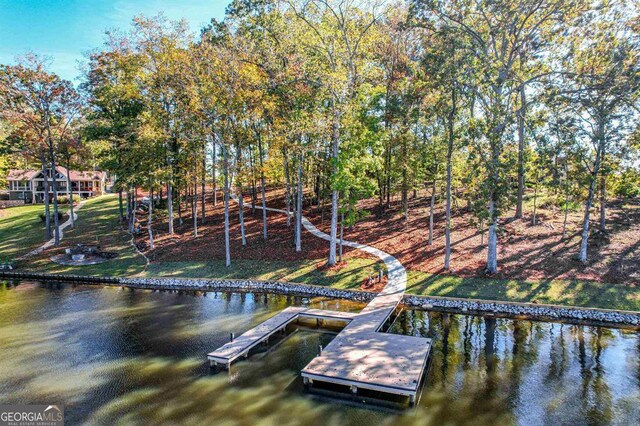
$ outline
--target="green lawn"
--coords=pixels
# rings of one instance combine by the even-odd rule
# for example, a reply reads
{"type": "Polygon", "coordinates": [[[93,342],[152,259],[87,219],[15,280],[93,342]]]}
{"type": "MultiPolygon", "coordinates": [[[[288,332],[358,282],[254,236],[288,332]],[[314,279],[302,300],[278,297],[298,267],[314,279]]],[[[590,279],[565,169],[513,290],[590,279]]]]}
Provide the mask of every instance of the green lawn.
{"type": "Polygon", "coordinates": [[[228,269],[223,260],[216,260],[204,262],[176,262],[152,263],[143,275],[147,276],[205,278],[243,279],[273,280],[309,284],[331,286],[343,289],[359,289],[364,280],[370,275],[376,276],[379,267],[385,268],[382,263],[372,259],[358,258],[348,258],[346,265],[339,270],[318,269],[316,265],[324,263],[324,259],[306,260],[294,262],[290,261],[270,261],[232,260],[232,266],[228,269]]]}
{"type": "Polygon", "coordinates": [[[134,275],[142,272],[146,263],[143,257],[138,254],[130,244],[130,235],[118,225],[118,199],[114,196],[108,195],[88,200],[84,206],[77,212],[78,216],[75,227],[66,229],[60,247],[55,249],[49,250],[41,255],[28,260],[21,268],[41,272],[67,274],[105,276],[123,276],[134,275]],[[74,246],[79,243],[86,244],[99,244],[103,250],[118,252],[118,257],[97,265],[79,266],[64,266],[51,262],[49,258],[53,255],[64,251],[64,248],[74,246]]]}
{"type": "Polygon", "coordinates": [[[519,302],[537,303],[624,310],[640,311],[640,290],[634,284],[612,284],[578,280],[560,280],[526,281],[499,279],[475,278],[464,278],[442,275],[435,275],[409,270],[408,277],[407,292],[412,294],[423,295],[519,302]]]}
{"type": "MultiPolygon", "coordinates": [[[[45,243],[45,227],[39,216],[39,214],[44,212],[44,205],[24,205],[26,206],[12,207],[0,210],[0,260],[4,261],[6,258],[13,259],[25,254],[41,245],[45,243]]],[[[61,211],[66,211],[66,208],[61,211]]]]}

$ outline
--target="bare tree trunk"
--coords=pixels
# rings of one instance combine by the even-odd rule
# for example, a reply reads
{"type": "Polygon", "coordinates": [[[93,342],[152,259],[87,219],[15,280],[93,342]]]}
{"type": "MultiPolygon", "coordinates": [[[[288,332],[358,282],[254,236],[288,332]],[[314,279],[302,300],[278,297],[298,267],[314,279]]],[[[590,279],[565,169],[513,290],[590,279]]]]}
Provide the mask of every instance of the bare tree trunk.
{"type": "Polygon", "coordinates": [[[283,148],[284,167],[285,177],[285,185],[286,183],[285,192],[285,198],[286,212],[287,226],[290,226],[290,214],[291,208],[290,204],[291,190],[291,180],[289,170],[287,154],[285,146],[283,148]]]}
{"type": "Polygon", "coordinates": [[[229,170],[228,151],[225,145],[222,145],[223,155],[224,158],[223,163],[224,185],[224,221],[225,243],[226,266],[231,267],[230,245],[229,226],[229,170]]]}
{"type": "MultiPolygon", "coordinates": [[[[266,242],[267,239],[267,217],[265,185],[265,180],[263,158],[264,154],[261,137],[258,135],[260,171],[261,188],[262,204],[263,228],[263,237],[266,242]]],[[[287,220],[289,220],[288,215],[287,211],[287,220]]]]}
{"type": "Polygon", "coordinates": [[[168,231],[170,235],[174,235],[174,224],[173,201],[173,186],[170,180],[167,184],[167,204],[168,220],[168,224],[169,228],[168,231]]]}
{"type": "Polygon", "coordinates": [[[321,188],[321,165],[317,163],[316,164],[316,176],[314,184],[314,192],[316,204],[316,208],[320,206],[321,188]]]}
{"type": "Polygon", "coordinates": [[[339,250],[339,262],[343,262],[343,243],[344,223],[344,212],[341,212],[340,225],[340,229],[339,250]]]}
{"type": "Polygon", "coordinates": [[[154,198],[153,189],[154,188],[150,187],[150,199],[148,213],[148,217],[147,228],[149,240],[149,246],[152,251],[155,248],[152,227],[153,210],[154,198]]]}
{"type": "Polygon", "coordinates": [[[436,194],[436,184],[435,173],[434,177],[431,190],[430,212],[429,215],[429,235],[428,244],[430,247],[433,243],[433,239],[434,217],[434,213],[436,194]]]}
{"type": "Polygon", "coordinates": [[[119,218],[120,222],[122,222],[124,218],[123,209],[124,211],[123,204],[123,199],[122,192],[121,188],[118,192],[119,204],[119,218]]]}
{"type": "Polygon", "coordinates": [[[214,206],[217,206],[217,187],[216,170],[217,166],[216,155],[216,146],[215,137],[212,144],[212,172],[213,186],[213,190],[214,206]]]}
{"type": "Polygon", "coordinates": [[[569,191],[566,191],[565,196],[565,202],[564,217],[563,224],[561,240],[566,238],[566,229],[568,214],[569,191]]]}
{"type": "Polygon", "coordinates": [[[183,198],[185,195],[181,189],[182,188],[176,188],[176,197],[178,204],[178,221],[180,226],[183,225],[183,217],[182,210],[183,198]]]}
{"type": "Polygon", "coordinates": [[[539,181],[539,171],[537,167],[536,170],[536,177],[534,193],[534,199],[533,210],[532,223],[533,225],[537,225],[537,216],[536,218],[537,212],[537,200],[539,181]]]}
{"type": "Polygon", "coordinates": [[[454,124],[456,113],[456,95],[455,88],[452,88],[451,95],[452,102],[451,111],[449,116],[448,131],[447,157],[446,182],[446,204],[445,239],[445,252],[444,269],[449,271],[450,267],[451,243],[450,239],[451,205],[451,190],[452,168],[452,159],[454,140],[454,124]]]}
{"type": "Polygon", "coordinates": [[[132,204],[131,187],[129,186],[126,191],[126,212],[127,228],[130,233],[132,232],[131,220],[132,208],[131,209],[132,204]]]}
{"type": "Polygon", "coordinates": [[[488,247],[487,260],[486,273],[493,274],[497,272],[497,232],[498,220],[497,216],[495,212],[495,200],[493,199],[494,195],[492,194],[490,198],[489,205],[489,218],[488,247]]]}
{"type": "Polygon", "coordinates": [[[486,274],[493,274],[497,273],[497,246],[498,242],[497,238],[498,224],[498,197],[499,169],[500,165],[499,162],[501,139],[502,137],[501,130],[504,123],[496,126],[492,132],[491,138],[489,142],[491,149],[491,156],[489,160],[489,171],[488,182],[490,190],[488,199],[489,203],[488,207],[489,211],[488,226],[487,264],[485,270],[486,274]]]}
{"type": "Polygon", "coordinates": [[[73,197],[72,182],[70,178],[70,159],[71,158],[67,157],[66,162],[67,180],[68,192],[69,196],[70,212],[71,227],[74,228],[75,226],[74,210],[73,201],[73,197]]]}
{"type": "MultiPolygon", "coordinates": [[[[336,263],[337,226],[338,212],[338,200],[339,196],[337,188],[332,188],[331,207],[330,245],[328,261],[328,265],[333,267],[336,263]]],[[[335,175],[337,172],[337,163],[339,152],[339,118],[336,113],[333,121],[332,138],[332,155],[334,160],[332,173],[335,175]]]]}
{"type": "MultiPolygon", "coordinates": [[[[297,213],[297,193],[298,195],[297,186],[297,181],[292,181],[292,185],[291,206],[293,219],[294,225],[293,223],[294,228],[293,233],[294,231],[294,239],[293,237],[294,246],[297,239],[297,235],[299,234],[298,226],[297,213]]],[[[296,173],[293,175],[296,176],[297,175],[297,171],[295,163],[295,158],[293,166],[296,173]]]]}
{"type": "Polygon", "coordinates": [[[407,153],[406,140],[402,144],[402,156],[403,158],[402,173],[401,198],[402,210],[404,216],[405,226],[409,225],[408,224],[409,215],[408,196],[408,188],[407,159],[407,153]]]}
{"type": "Polygon", "coordinates": [[[518,141],[518,185],[516,209],[515,218],[522,218],[523,214],[523,201],[525,177],[524,159],[525,143],[525,138],[524,131],[526,111],[526,97],[524,84],[520,86],[520,108],[517,113],[518,141]]]}
{"type": "Polygon", "coordinates": [[[301,252],[301,244],[302,222],[302,208],[303,190],[302,179],[303,161],[303,157],[300,153],[298,163],[297,180],[298,178],[297,187],[297,196],[296,219],[296,252],[301,252]]]}
{"type": "Polygon", "coordinates": [[[239,142],[237,145],[236,165],[237,169],[236,184],[239,208],[239,218],[241,234],[242,245],[246,247],[246,240],[244,220],[244,203],[242,189],[242,181],[240,177],[241,154],[241,148],[239,142]]]}
{"type": "Polygon", "coordinates": [[[42,166],[43,176],[44,196],[45,212],[45,238],[48,242],[52,237],[51,226],[50,199],[49,201],[49,192],[48,173],[44,150],[41,155],[42,166]]]}
{"type": "Polygon", "coordinates": [[[134,187],[132,193],[131,199],[132,207],[131,205],[130,226],[130,232],[134,235],[136,231],[135,226],[136,219],[137,201],[137,187],[134,187]]]}
{"type": "Polygon", "coordinates": [[[601,172],[600,187],[600,214],[599,229],[601,233],[606,233],[606,187],[605,174],[601,172]]]}
{"type": "Polygon", "coordinates": [[[604,149],[604,126],[599,123],[598,138],[598,146],[596,152],[596,156],[592,173],[588,196],[585,205],[585,210],[583,222],[583,228],[580,249],[579,260],[584,263],[586,263],[588,259],[587,254],[589,231],[590,212],[595,194],[595,189],[602,156],[604,149]]]}
{"type": "Polygon", "coordinates": [[[255,170],[253,158],[253,151],[250,143],[249,146],[249,160],[251,172],[251,215],[255,214],[255,210],[257,201],[257,194],[256,185],[255,170]]]}
{"type": "Polygon", "coordinates": [[[201,222],[204,223],[206,219],[206,204],[205,206],[206,198],[206,148],[207,147],[203,146],[202,158],[202,162],[201,167],[202,167],[201,180],[201,209],[202,215],[201,222]]]}
{"type": "Polygon", "coordinates": [[[391,204],[391,150],[389,146],[387,150],[386,163],[386,204],[387,208],[389,208],[391,204]]]}
{"type": "Polygon", "coordinates": [[[192,206],[192,213],[193,229],[194,237],[198,237],[198,208],[197,204],[198,194],[198,187],[196,178],[197,174],[194,173],[193,193],[191,198],[192,198],[191,202],[192,206]]]}
{"type": "Polygon", "coordinates": [[[130,225],[131,207],[131,189],[129,186],[126,191],[126,214],[125,216],[127,221],[127,225],[128,229],[130,229],[130,225]]]}
{"type": "Polygon", "coordinates": [[[49,152],[50,156],[52,172],[53,207],[54,219],[54,246],[58,246],[60,242],[60,238],[58,208],[58,196],[57,185],[56,172],[57,174],[55,157],[52,146],[50,141],[49,152]]]}

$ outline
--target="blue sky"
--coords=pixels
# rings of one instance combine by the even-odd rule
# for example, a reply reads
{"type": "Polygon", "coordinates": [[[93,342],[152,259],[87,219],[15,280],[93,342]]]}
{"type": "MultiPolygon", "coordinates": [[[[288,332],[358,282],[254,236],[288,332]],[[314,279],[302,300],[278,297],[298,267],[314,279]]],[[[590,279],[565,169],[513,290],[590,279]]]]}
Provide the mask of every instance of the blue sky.
{"type": "Polygon", "coordinates": [[[214,17],[221,19],[229,0],[185,0],[181,1],[157,0],[0,0],[0,63],[7,64],[14,63],[16,57],[30,51],[52,57],[51,71],[77,84],[79,74],[78,61],[82,61],[86,52],[101,46],[105,29],[118,28],[125,29],[129,27],[133,17],[137,15],[155,16],[162,11],[169,19],[176,20],[183,18],[188,21],[193,31],[197,32],[214,17]]]}

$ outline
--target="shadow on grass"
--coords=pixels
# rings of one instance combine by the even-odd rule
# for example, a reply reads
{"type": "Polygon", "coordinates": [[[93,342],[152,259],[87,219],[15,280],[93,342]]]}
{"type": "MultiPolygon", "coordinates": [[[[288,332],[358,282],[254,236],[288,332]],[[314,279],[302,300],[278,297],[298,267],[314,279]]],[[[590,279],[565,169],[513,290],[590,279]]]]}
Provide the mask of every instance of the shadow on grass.
{"type": "Polygon", "coordinates": [[[539,281],[533,281],[481,278],[465,278],[446,275],[429,274],[410,270],[407,291],[412,294],[464,298],[472,298],[492,300],[534,303],[555,304],[573,306],[640,311],[640,291],[634,284],[615,284],[581,280],[558,280],[550,279],[539,281]]]}
{"type": "Polygon", "coordinates": [[[317,268],[324,263],[324,259],[319,259],[296,261],[264,261],[238,260],[232,261],[232,266],[227,268],[224,261],[218,260],[191,262],[174,262],[152,263],[144,275],[150,276],[197,278],[242,279],[274,280],[317,285],[332,286],[338,288],[359,288],[361,283],[370,275],[376,275],[379,268],[384,266],[381,262],[370,259],[353,257],[346,259],[346,265],[338,271],[317,268]]]}

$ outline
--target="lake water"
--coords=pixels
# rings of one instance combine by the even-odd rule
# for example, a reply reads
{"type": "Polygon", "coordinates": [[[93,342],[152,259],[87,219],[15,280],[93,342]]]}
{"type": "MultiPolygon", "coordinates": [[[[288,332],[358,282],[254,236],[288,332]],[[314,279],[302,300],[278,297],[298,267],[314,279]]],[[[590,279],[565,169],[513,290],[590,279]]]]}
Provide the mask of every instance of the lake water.
{"type": "Polygon", "coordinates": [[[258,354],[233,365],[231,372],[211,373],[205,355],[226,342],[230,332],[241,333],[289,305],[310,305],[324,309],[358,311],[363,305],[351,302],[258,294],[172,292],[159,292],[111,287],[26,283],[16,285],[0,284],[0,403],[64,404],[68,424],[222,424],[324,425],[431,424],[640,424],[640,336],[638,331],[406,310],[393,323],[390,332],[431,337],[434,343],[431,365],[417,407],[399,412],[322,399],[304,392],[299,372],[334,335],[302,328],[258,354]]]}

